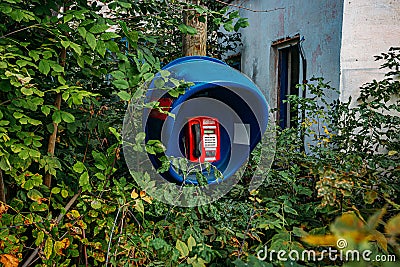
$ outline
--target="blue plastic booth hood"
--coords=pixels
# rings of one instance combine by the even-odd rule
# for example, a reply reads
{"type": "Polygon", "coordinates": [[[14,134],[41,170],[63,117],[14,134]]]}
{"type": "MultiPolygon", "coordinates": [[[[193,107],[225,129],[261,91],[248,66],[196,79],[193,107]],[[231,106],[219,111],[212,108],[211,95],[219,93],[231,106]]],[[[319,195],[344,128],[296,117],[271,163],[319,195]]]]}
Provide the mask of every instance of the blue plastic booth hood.
{"type": "MultiPolygon", "coordinates": [[[[178,136],[182,135],[182,128],[188,118],[199,116],[217,117],[221,125],[221,160],[213,163],[223,174],[225,179],[235,173],[247,159],[251,151],[260,140],[262,135],[265,131],[268,121],[268,106],[265,98],[255,84],[243,74],[219,60],[207,57],[184,57],[170,63],[163,68],[171,73],[170,77],[195,83],[186,92],[173,102],[170,112],[175,114],[175,119],[169,117],[162,126],[161,140],[167,148],[166,154],[169,156],[184,157],[178,136]],[[250,133],[250,145],[234,144],[234,124],[249,125],[250,133]]],[[[164,178],[182,184],[183,178],[171,167],[168,173],[163,174],[164,178]]],[[[159,162],[150,156],[154,166],[159,168],[159,162]]],[[[196,184],[196,180],[189,177],[187,181],[196,184]]],[[[213,182],[214,178],[211,174],[208,178],[208,182],[213,182]]],[[[155,90],[153,94],[163,94],[159,90],[155,90]]],[[[160,129],[147,129],[147,131],[160,131],[160,129]]],[[[153,82],[148,89],[155,88],[153,82]]],[[[156,95],[157,99],[162,95],[156,95]]]]}

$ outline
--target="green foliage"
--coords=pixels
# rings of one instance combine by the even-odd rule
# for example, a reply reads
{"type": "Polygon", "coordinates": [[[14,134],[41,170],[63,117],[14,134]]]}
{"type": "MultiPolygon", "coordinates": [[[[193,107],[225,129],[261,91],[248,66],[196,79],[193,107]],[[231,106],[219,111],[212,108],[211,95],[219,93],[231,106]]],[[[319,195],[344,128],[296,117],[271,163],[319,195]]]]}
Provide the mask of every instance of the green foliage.
{"type": "MultiPolygon", "coordinates": [[[[257,191],[247,192],[247,180],[241,181],[226,197],[212,204],[191,209],[167,206],[154,200],[136,185],[127,169],[121,150],[121,126],[127,103],[136,101],[146,93],[146,85],[162,65],[180,56],[181,32],[194,33],[193,29],[182,23],[181,13],[183,9],[195,9],[200,15],[199,20],[209,21],[209,55],[219,57],[225,51],[235,47],[239,38],[238,30],[248,25],[247,20],[214,1],[207,1],[206,7],[187,4],[180,1],[113,1],[108,4],[109,12],[100,13],[100,6],[83,2],[6,0],[0,4],[0,172],[5,183],[6,203],[0,203],[0,262],[6,266],[15,266],[27,260],[36,247],[35,266],[223,266],[263,266],[282,265],[276,260],[270,263],[259,261],[255,255],[265,244],[274,249],[301,250],[309,246],[300,239],[306,235],[321,235],[339,232],[337,225],[327,227],[336,217],[347,211],[357,212],[357,218],[370,217],[376,209],[388,204],[384,231],[375,222],[372,227],[385,235],[388,253],[398,253],[398,240],[399,166],[399,117],[393,111],[399,112],[399,101],[391,96],[399,92],[399,82],[391,77],[398,74],[399,51],[393,50],[379,57],[387,62],[382,66],[391,69],[384,81],[375,81],[362,87],[359,106],[353,107],[348,103],[327,103],[323,94],[332,89],[320,79],[304,86],[314,94],[313,98],[294,98],[290,99],[309,115],[298,128],[279,131],[277,158],[272,171],[263,173],[267,180],[257,191]],[[303,150],[299,132],[313,141],[306,154],[303,150]],[[51,136],[57,127],[54,156],[49,149],[51,136]],[[53,179],[49,188],[43,184],[49,174],[53,179]],[[217,30],[221,27],[232,32],[226,35],[217,30]],[[58,99],[61,108],[54,104],[58,99]]],[[[175,96],[181,94],[189,84],[174,80],[165,72],[161,72],[162,78],[155,83],[157,87],[164,89],[167,79],[177,87],[170,92],[175,96]]],[[[158,142],[150,142],[145,148],[150,154],[164,151],[158,142]]],[[[385,252],[384,239],[380,235],[377,249],[385,252]]],[[[253,165],[257,163],[261,152],[256,150],[251,161],[253,165]]],[[[136,142],[143,141],[144,135],[138,134],[136,142]]],[[[186,162],[173,162],[182,168],[186,162]]],[[[249,165],[248,176],[254,168],[249,165]]]]}
{"type": "MultiPolygon", "coordinates": [[[[216,36],[222,37],[218,27],[234,24],[233,18],[222,5],[212,2],[206,7],[188,4],[183,1],[172,2],[148,0],[137,1],[133,4],[125,1],[108,2],[108,11],[101,12],[97,2],[90,4],[85,1],[38,1],[10,0],[0,3],[0,132],[0,176],[4,182],[6,202],[0,205],[0,262],[6,266],[17,266],[33,254],[36,266],[80,266],[85,263],[91,266],[103,266],[107,263],[117,266],[139,266],[146,263],[163,266],[169,262],[172,266],[184,261],[193,266],[203,266],[219,255],[201,239],[201,227],[197,226],[196,231],[184,232],[187,221],[176,222],[179,230],[172,232],[162,224],[167,222],[168,207],[154,201],[133,182],[122,155],[120,131],[127,103],[137,100],[146,93],[146,83],[151,81],[162,65],[181,55],[181,32],[194,34],[193,28],[182,24],[181,14],[184,9],[193,8],[200,14],[199,20],[209,19],[210,55],[218,55],[229,49],[218,44],[216,36]],[[52,176],[50,187],[44,184],[52,176]]],[[[168,78],[169,74],[162,71],[162,77],[172,82],[177,87],[169,92],[177,97],[189,84],[168,78]]],[[[170,221],[181,213],[192,214],[189,210],[171,211],[170,221]]],[[[235,30],[246,26],[246,19],[236,16],[241,21],[235,24],[235,30]]],[[[161,149],[157,144],[149,144],[148,149],[157,152],[161,149]]],[[[223,37],[237,41],[238,34],[234,33],[236,37],[223,37]]],[[[157,83],[161,89],[165,84],[164,80],[157,83]]],[[[193,216],[190,223],[196,223],[193,216]]]]}
{"type": "MultiPolygon", "coordinates": [[[[326,95],[334,95],[337,91],[321,78],[313,78],[309,84],[298,85],[300,89],[307,90],[309,98],[291,96],[289,100],[292,107],[299,108],[299,114],[306,114],[306,118],[297,127],[278,131],[277,152],[273,168],[267,175],[267,179],[257,192],[259,201],[254,201],[258,209],[253,220],[253,234],[261,230],[262,242],[253,242],[249,240],[250,255],[254,255],[266,244],[270,250],[295,250],[300,253],[306,249],[321,250],[307,244],[322,246],[335,246],[338,238],[345,238],[349,245],[346,251],[353,249],[371,249],[374,255],[395,255],[398,260],[399,255],[398,224],[400,179],[398,151],[399,147],[400,125],[399,109],[400,103],[400,84],[398,80],[400,61],[400,48],[391,48],[389,52],[376,57],[383,61],[382,67],[388,70],[384,79],[365,84],[360,91],[360,96],[356,102],[327,101],[326,95]],[[382,223],[385,215],[388,224],[382,223]],[[384,205],[389,205],[384,210],[380,211],[384,205]]],[[[339,265],[344,263],[326,258],[319,262],[296,262],[302,266],[339,265]]],[[[347,266],[366,266],[366,262],[352,262],[347,266]]],[[[252,263],[259,260],[249,256],[247,262],[255,265],[264,263],[252,263]]],[[[375,262],[373,266],[390,266],[391,263],[375,262]]],[[[269,262],[278,265],[282,264],[275,257],[269,262]]],[[[242,265],[243,261],[235,261],[238,266],[242,265]]]]}

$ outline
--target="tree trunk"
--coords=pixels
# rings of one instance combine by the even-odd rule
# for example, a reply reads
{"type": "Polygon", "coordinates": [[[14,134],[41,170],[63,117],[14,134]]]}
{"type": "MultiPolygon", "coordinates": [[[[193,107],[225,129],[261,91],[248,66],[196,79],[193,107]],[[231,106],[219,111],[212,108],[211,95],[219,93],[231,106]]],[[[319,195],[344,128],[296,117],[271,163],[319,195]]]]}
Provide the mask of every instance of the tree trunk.
{"type": "MultiPolygon", "coordinates": [[[[54,122],[53,123],[53,133],[50,135],[48,143],[48,153],[52,156],[54,156],[58,130],[58,124],[54,122]]],[[[60,65],[65,68],[66,62],[66,48],[62,48],[60,56],[60,65]]],[[[54,106],[59,110],[61,109],[62,96],[61,92],[57,93],[54,106]]],[[[44,180],[44,184],[48,187],[50,188],[51,186],[52,175],[48,172],[45,175],[44,180]]]]}
{"type": "MultiPolygon", "coordinates": [[[[183,23],[188,26],[190,26],[196,29],[197,33],[193,35],[187,34],[183,35],[183,56],[192,56],[196,55],[205,56],[206,54],[207,32],[207,20],[204,22],[199,22],[198,18],[200,14],[193,10],[183,12],[183,23]]],[[[200,5],[201,0],[187,0],[187,3],[191,3],[193,4],[200,5]]]]}

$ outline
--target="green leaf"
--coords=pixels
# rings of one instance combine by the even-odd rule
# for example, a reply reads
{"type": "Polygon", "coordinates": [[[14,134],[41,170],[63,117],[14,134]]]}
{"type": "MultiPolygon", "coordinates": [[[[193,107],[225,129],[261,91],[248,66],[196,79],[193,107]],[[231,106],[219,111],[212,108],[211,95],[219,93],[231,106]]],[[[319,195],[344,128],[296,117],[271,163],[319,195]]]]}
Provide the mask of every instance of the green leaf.
{"type": "Polygon", "coordinates": [[[64,198],[68,197],[69,194],[67,190],[63,189],[61,191],[61,196],[64,198]]]}
{"type": "Polygon", "coordinates": [[[67,84],[66,83],[66,80],[64,79],[62,75],[58,75],[57,78],[58,82],[63,85],[67,84]]]}
{"type": "Polygon", "coordinates": [[[293,227],[293,230],[292,231],[294,235],[300,237],[304,237],[308,235],[307,231],[306,233],[302,228],[297,227],[293,227]]]}
{"type": "Polygon", "coordinates": [[[86,37],[87,38],[85,38],[88,44],[93,51],[95,50],[96,46],[96,39],[94,35],[92,33],[88,32],[87,31],[86,37]]]}
{"type": "Polygon", "coordinates": [[[39,191],[35,189],[31,189],[27,194],[28,198],[33,199],[31,200],[37,201],[41,200],[43,197],[43,195],[39,191]]]}
{"type": "Polygon", "coordinates": [[[125,91],[121,91],[117,93],[117,94],[121,99],[125,101],[129,101],[131,99],[131,95],[125,91]]]}
{"type": "Polygon", "coordinates": [[[187,32],[187,26],[184,24],[180,24],[178,27],[178,28],[182,33],[186,34],[187,32]]]}
{"type": "Polygon", "coordinates": [[[39,60],[39,57],[40,59],[38,52],[36,50],[32,50],[30,51],[29,52],[29,56],[32,57],[33,60],[35,61],[39,60]]]}
{"type": "Polygon", "coordinates": [[[49,208],[48,207],[47,205],[43,203],[39,204],[38,202],[33,202],[30,207],[31,211],[45,211],[49,208]]]}
{"type": "Polygon", "coordinates": [[[157,87],[155,88],[162,89],[164,87],[165,83],[164,79],[162,78],[158,78],[154,80],[154,85],[157,87]]]}
{"type": "Polygon", "coordinates": [[[248,23],[247,18],[241,18],[235,23],[234,30],[237,31],[241,28],[245,28],[249,26],[249,21],[248,23]]]}
{"type": "Polygon", "coordinates": [[[63,73],[64,71],[64,67],[63,67],[60,65],[52,61],[50,63],[51,67],[54,71],[63,73]]]}
{"type": "Polygon", "coordinates": [[[119,1],[118,3],[120,6],[128,9],[132,7],[132,4],[130,3],[119,1]]]}
{"type": "Polygon", "coordinates": [[[40,151],[34,149],[30,149],[29,151],[29,155],[34,158],[40,158],[41,154],[40,155],[40,151]]]}
{"type": "Polygon", "coordinates": [[[81,38],[86,38],[87,31],[86,30],[84,27],[78,27],[78,30],[79,34],[83,37],[81,38]]]}
{"type": "Polygon", "coordinates": [[[99,37],[103,40],[107,40],[115,38],[119,38],[121,36],[113,32],[106,32],[104,33],[99,37]]]}
{"type": "Polygon", "coordinates": [[[81,186],[85,186],[89,184],[89,176],[87,171],[85,172],[80,176],[79,181],[79,185],[81,186]]]}
{"type": "Polygon", "coordinates": [[[40,60],[38,67],[40,72],[46,75],[50,72],[50,66],[47,60],[40,60]]]}
{"type": "Polygon", "coordinates": [[[43,242],[44,238],[44,233],[45,232],[42,231],[38,232],[37,237],[35,241],[35,245],[38,246],[43,242]]]}
{"type": "Polygon", "coordinates": [[[192,235],[191,234],[187,242],[188,244],[188,250],[191,251],[192,251],[192,249],[195,245],[196,247],[196,242],[192,235]]]}
{"type": "Polygon", "coordinates": [[[223,25],[225,30],[229,32],[233,31],[234,30],[234,26],[232,25],[232,21],[224,23],[224,25],[223,25]]]}
{"type": "Polygon", "coordinates": [[[25,182],[22,186],[24,189],[29,190],[33,189],[36,186],[40,186],[42,183],[42,177],[39,175],[34,175],[34,176],[25,182]]]}
{"type": "Polygon", "coordinates": [[[186,30],[188,34],[192,34],[193,35],[197,33],[197,30],[194,28],[190,26],[186,25],[186,30]]]}
{"type": "Polygon", "coordinates": [[[82,173],[86,168],[84,164],[81,162],[76,162],[73,167],[73,170],[78,173],[82,173]]]}
{"type": "Polygon", "coordinates": [[[297,211],[292,208],[288,206],[284,205],[283,209],[284,209],[285,212],[290,213],[296,215],[298,215],[297,211]]]}
{"type": "Polygon", "coordinates": [[[64,48],[68,48],[69,47],[71,42],[69,41],[62,40],[61,43],[61,44],[64,48]]]}
{"type": "Polygon", "coordinates": [[[64,23],[66,23],[73,19],[73,15],[71,14],[66,14],[63,19],[64,19],[64,23]]]}
{"type": "Polygon", "coordinates": [[[110,74],[112,75],[114,79],[118,80],[122,80],[126,78],[126,76],[122,71],[118,70],[114,71],[113,70],[110,74]]]}
{"type": "Polygon", "coordinates": [[[121,80],[114,80],[112,83],[116,88],[121,89],[125,89],[129,88],[129,85],[127,81],[125,80],[119,79],[121,80]]]}
{"type": "Polygon", "coordinates": [[[62,120],[66,122],[67,123],[71,123],[75,121],[75,117],[70,113],[62,111],[61,110],[61,114],[62,120]]]}
{"type": "Polygon", "coordinates": [[[183,257],[187,257],[189,254],[189,250],[186,244],[180,240],[178,239],[176,242],[176,246],[175,246],[178,251],[180,252],[182,258],[183,257]]]}
{"type": "Polygon", "coordinates": [[[71,42],[70,45],[71,48],[79,55],[83,54],[82,53],[82,51],[80,45],[79,45],[75,43],[71,42]]]}
{"type": "Polygon", "coordinates": [[[59,110],[55,110],[52,116],[52,118],[53,122],[58,124],[60,123],[62,119],[61,118],[61,111],[59,110]]]}
{"type": "Polygon", "coordinates": [[[110,28],[110,26],[103,24],[96,24],[92,26],[89,30],[91,33],[96,34],[101,33],[105,31],[110,28]]]}
{"type": "Polygon", "coordinates": [[[33,94],[33,90],[30,88],[23,87],[22,89],[21,87],[21,93],[25,95],[29,95],[28,96],[33,94]]]}
{"type": "Polygon", "coordinates": [[[140,199],[136,199],[135,209],[143,215],[144,215],[144,208],[143,201],[140,199]]]}
{"type": "Polygon", "coordinates": [[[61,189],[58,187],[53,187],[51,191],[52,194],[56,194],[60,193],[61,189]]]}
{"type": "Polygon", "coordinates": [[[43,114],[47,116],[47,114],[48,116],[50,112],[50,108],[46,105],[42,106],[41,105],[41,110],[43,114]]]}
{"type": "Polygon", "coordinates": [[[109,127],[109,131],[118,139],[116,140],[120,140],[121,139],[121,135],[115,128],[111,127],[109,127]]]}
{"type": "Polygon", "coordinates": [[[15,119],[19,119],[25,116],[23,115],[25,114],[23,114],[19,112],[15,112],[14,111],[13,116],[15,119]]]}
{"type": "Polygon", "coordinates": [[[32,125],[36,126],[42,124],[42,122],[38,120],[30,118],[27,118],[27,122],[32,125]]]}
{"type": "Polygon", "coordinates": [[[49,259],[52,253],[53,246],[53,242],[51,238],[52,237],[48,237],[45,243],[44,250],[44,254],[47,260],[48,259],[49,259]]]}
{"type": "Polygon", "coordinates": [[[152,73],[145,73],[143,76],[144,80],[146,81],[150,81],[154,78],[154,74],[152,73]]]}
{"type": "Polygon", "coordinates": [[[101,202],[98,200],[93,200],[91,203],[91,207],[94,209],[100,209],[102,206],[101,202]]]}
{"type": "Polygon", "coordinates": [[[119,52],[119,48],[117,43],[114,41],[107,41],[105,44],[106,48],[109,50],[111,51],[109,52],[119,52]]]}
{"type": "Polygon", "coordinates": [[[99,54],[100,55],[103,57],[104,57],[106,51],[106,47],[104,41],[100,40],[97,43],[96,50],[99,54]]]}

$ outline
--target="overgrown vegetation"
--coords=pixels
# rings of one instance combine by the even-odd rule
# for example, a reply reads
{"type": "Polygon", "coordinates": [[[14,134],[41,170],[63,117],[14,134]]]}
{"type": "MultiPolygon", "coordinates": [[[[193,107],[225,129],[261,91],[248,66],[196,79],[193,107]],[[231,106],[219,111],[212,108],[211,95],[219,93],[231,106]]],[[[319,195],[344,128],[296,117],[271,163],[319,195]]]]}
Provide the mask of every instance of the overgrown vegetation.
{"type": "MultiPolygon", "coordinates": [[[[335,245],[320,240],[335,242],[338,236],[346,237],[352,247],[372,247],[375,253],[400,255],[398,237],[400,231],[398,211],[399,207],[399,134],[399,80],[400,53],[397,48],[379,56],[388,72],[386,79],[367,84],[363,87],[357,108],[343,102],[320,106],[327,90],[335,90],[319,78],[304,86],[316,96],[308,99],[292,98],[292,103],[307,111],[309,119],[295,129],[279,131],[275,164],[271,171],[262,174],[268,177],[257,192],[248,193],[245,181],[236,186],[226,197],[212,204],[192,209],[171,207],[154,200],[136,186],[126,167],[122,152],[120,132],[127,103],[138,98],[146,81],[150,81],[161,66],[180,54],[180,32],[190,33],[193,29],[181,24],[180,11],[189,7],[208,17],[211,32],[223,25],[228,30],[234,31],[247,25],[246,20],[233,21],[239,16],[237,12],[229,12],[211,1],[208,8],[189,5],[176,1],[143,0],[135,2],[115,1],[109,4],[110,12],[100,14],[96,4],[87,5],[86,1],[62,2],[8,0],[0,3],[0,162],[1,194],[0,217],[0,262],[5,266],[169,266],[245,266],[279,266],[284,264],[275,259],[263,262],[256,258],[257,252],[266,245],[271,249],[295,249],[301,251],[314,245],[335,245]],[[304,131],[313,144],[307,154],[301,151],[300,131],[304,131]],[[116,31],[109,31],[111,25],[116,31]]],[[[293,266],[341,265],[326,259],[322,262],[285,262],[293,266]]],[[[216,39],[210,38],[211,56],[220,54],[226,49],[216,45],[216,39]]]]}

